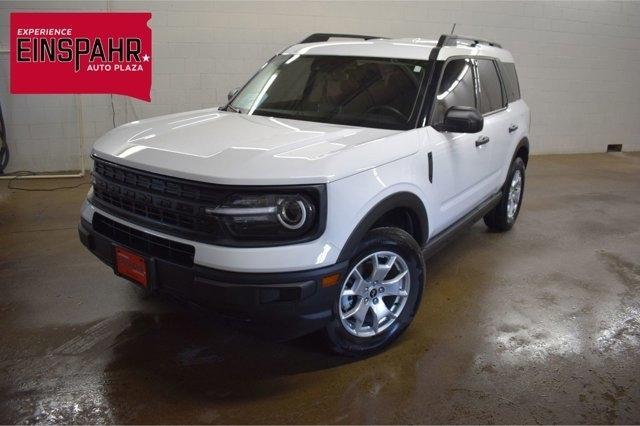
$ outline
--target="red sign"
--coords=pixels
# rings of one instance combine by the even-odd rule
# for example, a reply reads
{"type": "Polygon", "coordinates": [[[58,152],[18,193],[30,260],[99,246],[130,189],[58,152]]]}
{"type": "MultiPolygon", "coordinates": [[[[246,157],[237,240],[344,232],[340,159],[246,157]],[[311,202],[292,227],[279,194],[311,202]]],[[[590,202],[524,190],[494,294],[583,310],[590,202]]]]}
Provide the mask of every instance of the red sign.
{"type": "Polygon", "coordinates": [[[152,41],[151,30],[147,25],[152,13],[110,12],[87,13],[73,12],[12,12],[10,20],[10,66],[11,94],[119,94],[150,101],[152,70],[152,41]]]}

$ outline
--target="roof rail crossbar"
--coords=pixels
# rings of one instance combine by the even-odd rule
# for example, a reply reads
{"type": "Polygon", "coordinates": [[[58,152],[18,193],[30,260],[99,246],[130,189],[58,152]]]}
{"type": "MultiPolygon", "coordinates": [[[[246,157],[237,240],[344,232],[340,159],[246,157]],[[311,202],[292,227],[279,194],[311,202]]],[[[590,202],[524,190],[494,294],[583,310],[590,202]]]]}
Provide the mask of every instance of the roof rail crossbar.
{"type": "Polygon", "coordinates": [[[487,45],[494,47],[501,48],[502,46],[495,42],[482,39],[474,37],[455,35],[449,35],[443,34],[439,41],[440,46],[455,46],[458,41],[463,41],[470,42],[472,47],[478,44],[482,44],[487,45]]]}
{"type": "Polygon", "coordinates": [[[302,44],[320,42],[325,42],[332,38],[351,38],[368,40],[373,39],[383,39],[386,37],[363,35],[347,34],[325,33],[314,33],[309,36],[299,43],[302,44]]]}

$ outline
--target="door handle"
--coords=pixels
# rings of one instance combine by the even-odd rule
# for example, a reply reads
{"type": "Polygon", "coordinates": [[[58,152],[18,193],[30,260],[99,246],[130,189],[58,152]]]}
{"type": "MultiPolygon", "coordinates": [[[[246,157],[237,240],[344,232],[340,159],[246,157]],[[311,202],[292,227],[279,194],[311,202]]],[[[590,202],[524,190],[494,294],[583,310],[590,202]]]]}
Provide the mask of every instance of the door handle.
{"type": "Polygon", "coordinates": [[[475,141],[475,146],[478,147],[482,145],[484,145],[490,142],[490,138],[486,136],[482,136],[475,141]]]}
{"type": "Polygon", "coordinates": [[[518,125],[516,124],[512,124],[508,129],[509,133],[511,133],[517,130],[518,129],[518,125]]]}

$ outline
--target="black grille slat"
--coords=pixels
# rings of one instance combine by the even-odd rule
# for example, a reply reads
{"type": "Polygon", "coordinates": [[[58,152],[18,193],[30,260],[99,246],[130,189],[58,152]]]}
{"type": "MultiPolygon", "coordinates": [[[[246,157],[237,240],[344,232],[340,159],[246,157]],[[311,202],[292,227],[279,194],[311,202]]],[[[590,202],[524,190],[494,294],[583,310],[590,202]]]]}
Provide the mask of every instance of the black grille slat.
{"type": "Polygon", "coordinates": [[[94,174],[111,181],[126,185],[132,188],[150,190],[156,194],[183,199],[186,201],[195,201],[207,203],[219,203],[224,195],[228,195],[229,191],[216,185],[205,184],[201,184],[194,182],[186,183],[179,179],[166,176],[159,177],[151,173],[135,170],[94,158],[94,174]]]}
{"type": "Polygon", "coordinates": [[[98,213],[94,213],[92,224],[95,232],[100,234],[128,247],[141,252],[160,259],[189,267],[193,266],[195,248],[189,245],[159,237],[148,234],[117,222],[103,216],[98,213]]]}
{"type": "Polygon", "coordinates": [[[157,222],[170,228],[202,235],[204,239],[209,239],[219,234],[219,226],[214,219],[205,214],[205,208],[218,205],[230,192],[214,185],[189,183],[173,178],[154,175],[95,159],[94,172],[94,195],[97,199],[106,204],[141,218],[157,222]]]}

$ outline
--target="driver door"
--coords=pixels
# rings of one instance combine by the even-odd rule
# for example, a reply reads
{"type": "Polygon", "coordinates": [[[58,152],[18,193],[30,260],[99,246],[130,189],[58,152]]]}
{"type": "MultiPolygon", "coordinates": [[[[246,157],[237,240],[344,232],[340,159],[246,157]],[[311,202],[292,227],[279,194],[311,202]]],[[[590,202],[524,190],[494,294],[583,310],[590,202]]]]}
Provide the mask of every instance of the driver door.
{"type": "MultiPolygon", "coordinates": [[[[491,159],[490,144],[483,144],[484,130],[475,134],[444,132],[439,132],[430,126],[428,132],[430,147],[433,157],[433,182],[439,201],[440,223],[434,225],[434,232],[442,231],[469,212],[491,194],[491,159]]],[[[438,88],[432,123],[442,122],[446,110],[453,106],[469,106],[479,109],[479,92],[476,65],[476,60],[469,58],[455,58],[446,63],[438,88]]]]}

